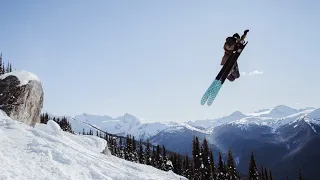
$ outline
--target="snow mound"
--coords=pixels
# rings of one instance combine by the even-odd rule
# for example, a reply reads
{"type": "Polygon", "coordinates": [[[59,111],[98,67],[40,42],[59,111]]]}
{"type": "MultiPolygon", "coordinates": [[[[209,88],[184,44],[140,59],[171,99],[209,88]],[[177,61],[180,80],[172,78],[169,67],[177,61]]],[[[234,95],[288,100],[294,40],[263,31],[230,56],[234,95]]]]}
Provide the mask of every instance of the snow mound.
{"type": "Polygon", "coordinates": [[[23,123],[11,119],[6,116],[0,110],[0,142],[2,145],[0,148],[0,179],[92,179],[160,179],[187,179],[170,172],[162,171],[150,166],[139,164],[121,159],[111,155],[106,148],[107,144],[105,140],[95,136],[77,135],[62,131],[57,123],[51,120],[46,124],[38,124],[33,128],[23,123]],[[100,152],[108,151],[104,154],[100,152]]]}
{"type": "Polygon", "coordinates": [[[1,81],[2,80],[9,76],[15,76],[19,79],[20,83],[19,86],[22,86],[28,84],[29,81],[36,81],[41,82],[39,78],[34,74],[23,70],[18,70],[16,71],[11,72],[7,73],[6,73],[0,76],[1,81]]]}

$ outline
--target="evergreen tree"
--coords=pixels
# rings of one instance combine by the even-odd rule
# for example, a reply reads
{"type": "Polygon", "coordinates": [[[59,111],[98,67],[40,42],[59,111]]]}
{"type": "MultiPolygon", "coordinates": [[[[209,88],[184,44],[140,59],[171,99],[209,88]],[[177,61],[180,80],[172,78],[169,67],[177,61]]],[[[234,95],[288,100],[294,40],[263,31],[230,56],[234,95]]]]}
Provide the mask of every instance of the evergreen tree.
{"type": "Polygon", "coordinates": [[[220,151],[219,154],[218,162],[217,173],[217,179],[225,179],[225,177],[226,173],[224,164],[222,159],[222,155],[220,151]]]}
{"type": "Polygon", "coordinates": [[[226,169],[227,173],[227,179],[231,180],[235,180],[238,179],[237,173],[236,170],[234,159],[233,157],[231,147],[228,152],[227,167],[226,169]]]}
{"type": "Polygon", "coordinates": [[[188,154],[186,154],[185,159],[183,162],[183,170],[182,175],[189,179],[191,178],[190,167],[188,154]]]}
{"type": "Polygon", "coordinates": [[[151,164],[154,168],[155,167],[155,163],[156,151],[154,146],[153,145],[152,150],[151,160],[151,164]]]}
{"type": "Polygon", "coordinates": [[[182,159],[180,155],[181,154],[175,154],[176,156],[176,173],[178,174],[182,174],[182,159]]]}
{"type": "Polygon", "coordinates": [[[10,69],[10,65],[8,61],[8,63],[5,71],[7,73],[11,71],[9,71],[10,69]]]}
{"type": "Polygon", "coordinates": [[[198,137],[194,137],[193,142],[193,150],[192,152],[194,164],[194,172],[196,177],[199,177],[200,176],[200,172],[199,172],[201,164],[200,155],[200,149],[198,137]]]}
{"type": "Polygon", "coordinates": [[[147,139],[146,147],[145,156],[146,159],[145,160],[147,165],[152,165],[151,161],[151,157],[150,144],[149,139],[147,139]]]}
{"type": "Polygon", "coordinates": [[[5,63],[3,61],[2,68],[2,74],[6,73],[5,68],[5,63]]]}
{"type": "Polygon", "coordinates": [[[169,168],[167,164],[168,160],[166,150],[164,145],[162,145],[162,163],[160,168],[165,171],[168,171],[168,167],[169,168]]]}
{"type": "Polygon", "coordinates": [[[138,160],[139,158],[139,163],[141,164],[145,164],[144,155],[142,143],[141,139],[140,138],[139,149],[139,156],[138,160]]]}
{"type": "Polygon", "coordinates": [[[3,68],[2,63],[3,65],[2,60],[2,52],[0,55],[0,75],[3,74],[3,68]]]}
{"type": "Polygon", "coordinates": [[[119,157],[124,159],[125,157],[125,151],[122,138],[120,138],[119,143],[119,157]]]}
{"type": "Polygon", "coordinates": [[[131,161],[132,161],[131,154],[132,156],[132,147],[131,138],[131,134],[130,136],[128,135],[126,136],[126,140],[125,155],[125,159],[131,161]]]}
{"type": "Polygon", "coordinates": [[[156,164],[154,164],[156,168],[160,169],[162,163],[161,160],[161,156],[160,158],[161,154],[160,145],[158,144],[156,148],[156,151],[154,157],[154,163],[156,164]]]}
{"type": "Polygon", "coordinates": [[[131,157],[132,155],[132,161],[134,162],[138,162],[138,157],[136,143],[135,137],[133,135],[132,140],[132,148],[131,152],[132,150],[131,155],[132,153],[131,157]]]}
{"type": "Polygon", "coordinates": [[[253,152],[251,154],[249,165],[249,173],[248,171],[249,180],[255,180],[259,179],[259,173],[258,173],[254,157],[253,152]]]}
{"type": "Polygon", "coordinates": [[[190,166],[190,174],[191,178],[189,179],[197,179],[199,178],[195,176],[195,170],[194,165],[194,161],[191,161],[190,166]]]}
{"type": "Polygon", "coordinates": [[[213,153],[211,149],[210,152],[211,150],[210,157],[211,170],[212,174],[212,179],[216,180],[217,178],[217,172],[216,167],[214,162],[213,153]]]}
{"type": "Polygon", "coordinates": [[[200,160],[201,166],[200,164],[199,173],[199,178],[201,179],[205,179],[206,173],[204,163],[203,150],[204,152],[203,147],[202,145],[200,148],[200,155],[199,153],[200,160]]]}
{"type": "Polygon", "coordinates": [[[203,140],[202,147],[202,151],[203,151],[201,155],[202,155],[202,160],[204,173],[203,176],[204,179],[210,179],[212,176],[212,169],[210,159],[210,152],[207,140],[206,139],[205,137],[203,140]]]}
{"type": "Polygon", "coordinates": [[[58,117],[57,123],[60,125],[60,126],[62,130],[68,132],[73,133],[71,125],[68,121],[66,117],[62,117],[61,121],[58,117]]]}
{"type": "Polygon", "coordinates": [[[177,170],[177,165],[175,153],[174,153],[169,157],[171,158],[169,158],[172,164],[172,171],[176,173],[177,172],[176,168],[177,170]]]}

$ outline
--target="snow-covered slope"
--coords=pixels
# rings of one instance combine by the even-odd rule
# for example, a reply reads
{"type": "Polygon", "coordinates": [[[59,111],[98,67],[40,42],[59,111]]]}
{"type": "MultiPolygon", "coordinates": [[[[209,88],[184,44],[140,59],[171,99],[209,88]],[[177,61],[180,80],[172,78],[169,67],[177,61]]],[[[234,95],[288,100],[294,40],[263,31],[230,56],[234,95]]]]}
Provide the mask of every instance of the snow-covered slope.
{"type": "Polygon", "coordinates": [[[157,179],[161,180],[186,179],[171,172],[167,172],[159,170],[150,166],[135,163],[124,160],[111,155],[109,151],[105,154],[101,153],[106,147],[106,141],[95,136],[76,135],[62,131],[58,125],[54,121],[50,121],[46,124],[38,124],[33,128],[17,121],[12,120],[0,110],[0,141],[1,145],[0,150],[0,179],[19,179],[23,180],[32,179],[81,179],[85,180],[92,179],[108,180],[115,179],[132,179],[136,180],[143,179],[157,179]]]}

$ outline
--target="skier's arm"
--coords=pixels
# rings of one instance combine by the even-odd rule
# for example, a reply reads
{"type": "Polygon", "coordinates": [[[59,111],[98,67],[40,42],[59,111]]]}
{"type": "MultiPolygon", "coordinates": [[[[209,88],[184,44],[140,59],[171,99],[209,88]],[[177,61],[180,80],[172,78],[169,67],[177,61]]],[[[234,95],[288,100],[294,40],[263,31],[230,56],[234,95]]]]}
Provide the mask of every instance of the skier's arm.
{"type": "Polygon", "coordinates": [[[248,32],[249,32],[248,28],[247,30],[245,30],[243,35],[241,36],[240,41],[244,40],[245,39],[248,32]]]}

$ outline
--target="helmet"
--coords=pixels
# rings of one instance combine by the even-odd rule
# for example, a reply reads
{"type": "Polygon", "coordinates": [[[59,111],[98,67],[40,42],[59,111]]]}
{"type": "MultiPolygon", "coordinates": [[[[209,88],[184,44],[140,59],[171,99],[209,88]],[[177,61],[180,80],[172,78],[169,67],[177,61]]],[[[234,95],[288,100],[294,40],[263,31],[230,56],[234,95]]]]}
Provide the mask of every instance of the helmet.
{"type": "Polygon", "coordinates": [[[238,39],[240,39],[240,35],[237,33],[236,33],[231,37],[238,39]]]}

